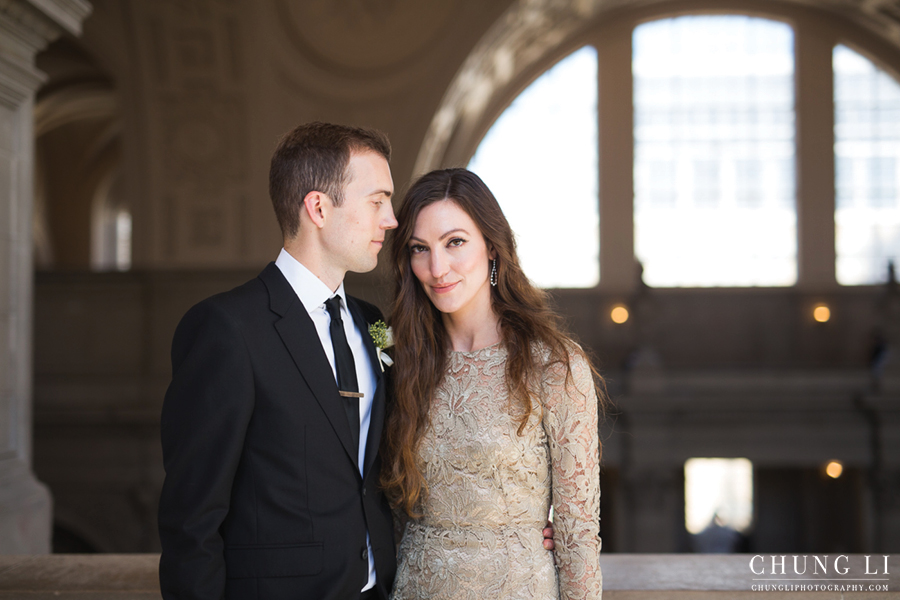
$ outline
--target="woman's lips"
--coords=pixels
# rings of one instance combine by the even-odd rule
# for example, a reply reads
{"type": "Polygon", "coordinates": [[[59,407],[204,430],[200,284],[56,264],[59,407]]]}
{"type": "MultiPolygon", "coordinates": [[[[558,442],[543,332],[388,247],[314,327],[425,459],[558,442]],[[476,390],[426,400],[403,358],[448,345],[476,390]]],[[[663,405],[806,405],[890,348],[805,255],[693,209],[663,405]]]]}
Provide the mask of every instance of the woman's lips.
{"type": "Polygon", "coordinates": [[[438,286],[432,286],[432,289],[438,294],[442,294],[447,293],[453,290],[457,286],[459,282],[456,283],[438,286]]]}

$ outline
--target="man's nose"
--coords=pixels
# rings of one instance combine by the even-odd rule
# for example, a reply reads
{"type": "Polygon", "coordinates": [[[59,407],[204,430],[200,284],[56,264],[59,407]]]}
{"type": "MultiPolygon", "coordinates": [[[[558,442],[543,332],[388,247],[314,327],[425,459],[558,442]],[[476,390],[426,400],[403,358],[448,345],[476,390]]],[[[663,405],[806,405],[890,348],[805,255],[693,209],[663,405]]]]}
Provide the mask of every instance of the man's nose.
{"type": "Polygon", "coordinates": [[[383,221],[382,226],[383,229],[393,229],[398,226],[398,222],[395,216],[392,205],[389,200],[387,203],[388,210],[387,218],[383,221]]]}

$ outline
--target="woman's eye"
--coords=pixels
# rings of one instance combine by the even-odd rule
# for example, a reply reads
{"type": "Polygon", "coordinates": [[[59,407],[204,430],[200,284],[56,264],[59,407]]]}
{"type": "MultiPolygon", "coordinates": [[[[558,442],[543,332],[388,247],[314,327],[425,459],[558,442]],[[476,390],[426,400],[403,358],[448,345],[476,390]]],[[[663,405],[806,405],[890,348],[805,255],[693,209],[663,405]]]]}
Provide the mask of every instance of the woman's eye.
{"type": "Polygon", "coordinates": [[[428,249],[421,245],[413,245],[411,246],[410,247],[410,252],[414,254],[420,253],[428,249]]]}
{"type": "Polygon", "coordinates": [[[448,246],[455,247],[461,246],[461,245],[465,243],[466,240],[465,240],[461,238],[454,238],[449,241],[448,246]]]}

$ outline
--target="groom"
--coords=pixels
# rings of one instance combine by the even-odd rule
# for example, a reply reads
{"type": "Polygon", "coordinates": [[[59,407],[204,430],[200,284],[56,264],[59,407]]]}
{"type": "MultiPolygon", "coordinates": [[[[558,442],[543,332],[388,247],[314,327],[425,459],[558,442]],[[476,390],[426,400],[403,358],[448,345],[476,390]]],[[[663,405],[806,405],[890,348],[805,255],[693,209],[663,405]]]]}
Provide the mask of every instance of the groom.
{"type": "Polygon", "coordinates": [[[173,377],[164,402],[161,421],[163,455],[166,474],[158,512],[161,543],[160,580],[164,599],[353,599],[388,598],[396,567],[391,512],[378,484],[378,451],[385,414],[385,382],[368,326],[382,317],[375,306],[347,296],[342,282],[346,271],[367,272],[374,268],[387,231],[397,226],[391,203],[393,185],[389,167],[390,145],[385,135],[375,131],[314,122],[297,128],[283,137],[271,161],[270,194],[283,235],[284,248],[255,280],[199,303],[184,316],[175,333],[172,349],[173,377]]]}

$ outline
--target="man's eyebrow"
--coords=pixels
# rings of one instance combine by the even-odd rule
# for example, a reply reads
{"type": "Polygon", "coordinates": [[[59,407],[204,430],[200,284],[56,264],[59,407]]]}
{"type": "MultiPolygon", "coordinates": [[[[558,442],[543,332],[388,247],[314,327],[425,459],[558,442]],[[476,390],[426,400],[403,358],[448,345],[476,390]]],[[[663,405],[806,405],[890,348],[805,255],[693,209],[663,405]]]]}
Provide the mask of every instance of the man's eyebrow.
{"type": "Polygon", "coordinates": [[[391,190],[385,190],[381,189],[383,190],[375,190],[371,192],[368,194],[369,196],[378,195],[384,195],[390,198],[392,197],[393,193],[391,190]]]}
{"type": "MultiPolygon", "coordinates": [[[[469,234],[465,229],[461,228],[457,228],[448,231],[438,238],[440,241],[444,239],[455,233],[461,232],[469,236],[469,234]]],[[[414,236],[411,236],[411,241],[414,240],[424,244],[426,242],[414,236]]]]}

